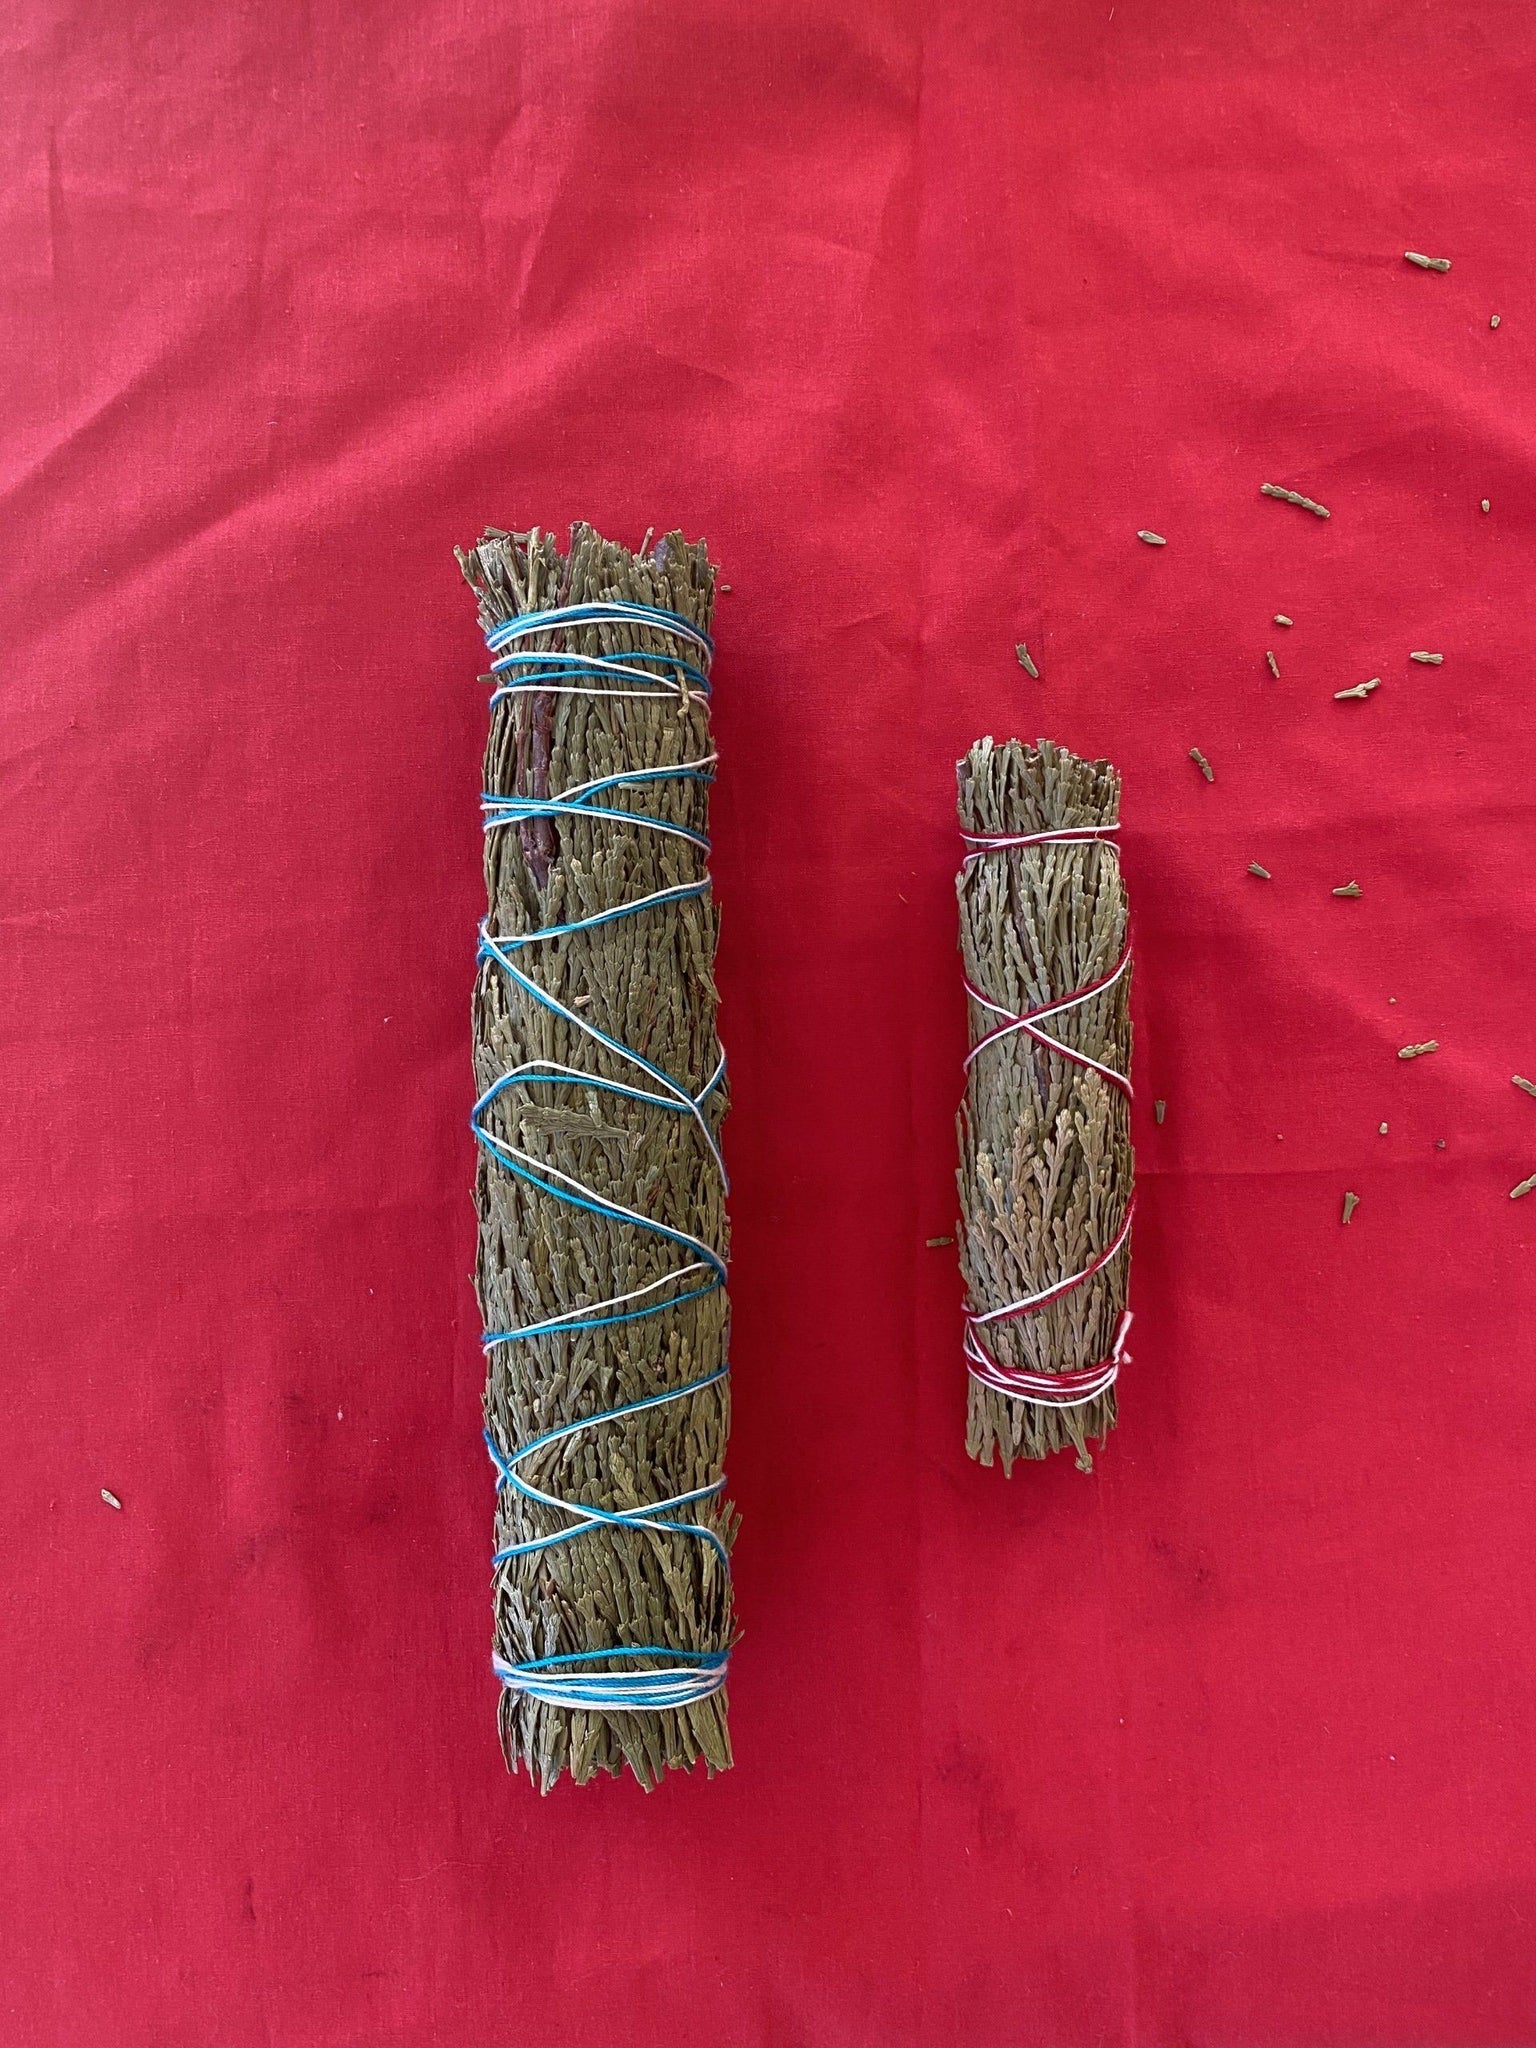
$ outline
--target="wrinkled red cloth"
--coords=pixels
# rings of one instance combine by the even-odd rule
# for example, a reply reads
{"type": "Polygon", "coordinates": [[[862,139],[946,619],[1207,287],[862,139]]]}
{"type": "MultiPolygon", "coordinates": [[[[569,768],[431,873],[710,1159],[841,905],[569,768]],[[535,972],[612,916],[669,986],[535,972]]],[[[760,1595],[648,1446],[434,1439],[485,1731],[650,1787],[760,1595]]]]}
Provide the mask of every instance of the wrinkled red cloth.
{"type": "Polygon", "coordinates": [[[0,2036],[7,2048],[430,2048],[923,2043],[1350,2048],[1536,2041],[1532,1341],[1536,1134],[1532,884],[1536,37],[1527,8],[1138,0],[955,5],[626,0],[113,9],[19,0],[4,33],[3,784],[3,1349],[0,2036]],[[733,1491],[743,1510],[730,1776],[538,1794],[502,1771],[488,1654],[492,1479],[479,1438],[468,1044],[486,664],[450,551],[488,523],[562,525],[580,515],[635,543],[649,523],[706,533],[720,561],[717,850],[735,1226],[733,1491]],[[1122,1425],[1087,1478],[1061,1460],[1005,1480],[964,1459],[960,1292],[949,1236],[964,1013],[955,943],[953,761],[976,734],[1050,736],[1121,764],[1136,933],[1138,1207],[1122,1425]],[[1265,480],[1320,498],[1329,522],[1259,496],[1265,480]]]}

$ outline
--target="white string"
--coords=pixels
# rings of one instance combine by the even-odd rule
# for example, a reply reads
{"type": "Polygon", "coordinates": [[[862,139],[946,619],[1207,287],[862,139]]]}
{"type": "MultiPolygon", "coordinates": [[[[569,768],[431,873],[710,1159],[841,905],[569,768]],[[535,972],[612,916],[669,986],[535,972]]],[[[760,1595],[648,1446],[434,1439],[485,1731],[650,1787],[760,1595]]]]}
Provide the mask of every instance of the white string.
{"type": "MultiPolygon", "coordinates": [[[[1084,1269],[1029,1296],[979,1314],[966,1311],[963,1351],[971,1378],[1006,1395],[1038,1406],[1069,1408],[1090,1405],[1114,1384],[1125,1356],[1123,1348],[1133,1317],[1123,1310],[1110,1356],[1082,1374],[1035,1374],[1002,1365],[981,1346],[977,1332],[984,1325],[1030,1312],[1056,1299],[1107,1267],[1128,1240],[1135,1205],[1133,1192],[1114,1242],[1084,1269]],[[1058,1378],[1083,1387],[1068,1396],[1053,1389],[1058,1378]]],[[[1039,1029],[1041,1021],[1093,1001],[1117,985],[1132,963],[1128,942],[1117,965],[1106,978],[1020,1017],[966,982],[967,995],[982,1009],[1004,1019],[1004,1024],[985,1033],[964,1057],[967,1072],[981,1051],[1019,1031],[1064,1059],[1094,1071],[1132,1097],[1129,1077],[1039,1029]]],[[[961,831],[961,837],[971,849],[964,858],[963,870],[992,852],[1042,845],[1100,843],[1118,858],[1119,849],[1110,836],[1121,830],[1119,820],[1095,826],[1070,827],[1025,834],[986,835],[961,831]]]]}
{"type": "MultiPolygon", "coordinates": [[[[471,1125],[495,1158],[556,1196],[661,1235],[697,1254],[680,1267],[631,1290],[568,1310],[520,1329],[484,1333],[485,1348],[563,1329],[591,1327],[660,1311],[689,1296],[670,1295],[650,1308],[631,1307],[699,1275],[714,1273],[703,1292],[723,1282],[724,1262],[701,1238],[659,1223],[481,1127],[481,1114],[508,1087],[556,1077],[666,1109],[684,1110],[696,1121],[724,1186],[728,1187],[723,1159],[703,1107],[725,1074],[724,1053],[699,1095],[557,998],[510,958],[528,946],[702,894],[709,888],[707,872],[699,882],[668,887],[563,925],[497,939],[481,924],[481,948],[530,996],[654,1084],[653,1089],[624,1084],[561,1061],[528,1060],[498,1076],[476,1102],[471,1125]]],[[[490,704],[527,695],[691,702],[690,673],[707,699],[708,678],[675,655],[638,653],[631,660],[518,649],[514,643],[568,626],[639,625],[695,645],[707,660],[714,646],[708,635],[675,614],[619,603],[599,603],[506,620],[486,635],[497,674],[518,664],[550,672],[496,687],[490,704]],[[637,660],[669,665],[672,675],[634,665],[637,660]],[[648,686],[614,689],[603,678],[648,686]]],[[[682,1708],[717,1693],[725,1683],[729,1651],[694,1653],[651,1646],[602,1650],[516,1663],[494,1654],[493,1666],[504,1687],[550,1706],[616,1713],[682,1708]],[[599,1658],[622,1659],[632,1655],[694,1659],[657,1668],[588,1671],[566,1668],[599,1658]]],[[[611,1420],[690,1396],[727,1374],[720,1371],[616,1410],[577,1419],[504,1456],[488,1431],[486,1442],[503,1481],[525,1499],[569,1518],[565,1528],[498,1552],[498,1566],[578,1536],[587,1529],[617,1527],[698,1538],[729,1562],[722,1539],[708,1526],[667,1517],[719,1493],[725,1479],[615,1514],[543,1490],[517,1470],[525,1459],[611,1420]]],[[[551,799],[482,797],[486,833],[542,817],[621,820],[693,843],[708,855],[706,836],[650,814],[588,805],[586,797],[672,778],[705,779],[717,756],[704,757],[630,775],[593,777],[551,799]]]]}
{"type": "Polygon", "coordinates": [[[723,1688],[727,1679],[726,1657],[722,1652],[717,1662],[703,1669],[673,1666],[633,1673],[593,1673],[586,1676],[547,1677],[524,1666],[513,1665],[499,1655],[493,1656],[493,1669],[507,1687],[546,1705],[574,1710],[589,1709],[610,1713],[657,1711],[683,1707],[708,1698],[723,1688]]]}
{"type": "Polygon", "coordinates": [[[487,1351],[500,1344],[521,1340],[559,1330],[574,1322],[583,1323],[610,1309],[621,1308],[676,1282],[712,1270],[705,1261],[694,1261],[626,1293],[564,1311],[539,1323],[483,1335],[482,1346],[487,1351]]]}
{"type": "MultiPolygon", "coordinates": [[[[538,676],[523,682],[499,685],[489,699],[491,705],[521,694],[548,695],[586,695],[592,697],[663,701],[675,695],[686,705],[696,695],[708,696],[707,684],[697,684],[691,688],[686,672],[667,677],[608,655],[567,655],[558,651],[534,654],[515,651],[492,663],[492,672],[499,675],[505,666],[534,660],[557,663],[559,670],[569,669],[574,676],[595,672],[653,685],[647,689],[591,689],[579,683],[562,684],[538,676]]],[[[648,658],[662,663],[672,658],[659,654],[648,658]]]]}
{"type": "Polygon", "coordinates": [[[483,795],[481,801],[484,833],[554,815],[632,822],[668,836],[679,837],[708,851],[710,842],[703,834],[643,812],[610,813],[606,807],[595,809],[580,801],[596,791],[631,789],[671,779],[704,780],[719,758],[713,751],[702,757],[646,770],[590,778],[587,782],[567,787],[557,799],[483,795]]]}
{"type": "Polygon", "coordinates": [[[570,623],[584,628],[605,625],[638,625],[693,644],[708,656],[714,652],[711,637],[680,614],[652,607],[615,601],[596,601],[561,608],[557,611],[525,613],[500,622],[486,633],[487,646],[495,652],[538,633],[559,631],[570,623]]]}
{"type": "Polygon", "coordinates": [[[1129,1077],[1084,1053],[1068,1046],[1038,1028],[1040,1021],[1092,1001],[1115,986],[1130,967],[1131,955],[1128,949],[1113,973],[1101,982],[1020,1017],[966,983],[967,992],[980,1007],[1007,1020],[1004,1026],[989,1032],[967,1052],[963,1064],[967,1071],[981,1051],[1017,1031],[1023,1031],[1042,1045],[1066,1059],[1090,1068],[1129,1094],[1132,1088],[1129,1077]]]}
{"type": "MultiPolygon", "coordinates": [[[[686,1089],[629,1047],[599,1030],[578,1012],[560,1003],[550,992],[524,975],[500,949],[507,944],[519,947],[557,934],[552,929],[497,940],[481,927],[482,943],[490,954],[521,985],[536,994],[536,998],[594,1040],[660,1082],[668,1091],[669,1100],[646,1094],[643,1099],[688,1110],[697,1122],[726,1189],[729,1185],[720,1148],[704,1114],[703,1104],[718,1082],[725,1065],[723,1050],[713,1075],[697,1097],[689,1095],[686,1089]]],[[[634,911],[672,893],[660,890],[623,907],[634,911]]],[[[568,1070],[579,1073],[589,1085],[601,1079],[583,1070],[568,1070]]]]}
{"type": "Polygon", "coordinates": [[[1108,1265],[1124,1245],[1130,1233],[1134,1207],[1134,1198],[1127,1206],[1125,1215],[1116,1237],[1106,1250],[1079,1272],[1049,1285],[1038,1292],[983,1313],[967,1315],[968,1324],[978,1326],[1013,1317],[1043,1305],[1073,1289],[1108,1265]]]}
{"type": "Polygon", "coordinates": [[[989,835],[961,831],[960,837],[972,849],[964,856],[963,867],[994,851],[1004,851],[1036,845],[1084,843],[1101,843],[1118,856],[1119,848],[1109,836],[1121,830],[1119,820],[1097,826],[1064,828],[1027,834],[989,835]]]}
{"type": "Polygon", "coordinates": [[[1066,1396],[1052,1390],[1051,1382],[1061,1375],[1035,1374],[1002,1365],[980,1346],[969,1321],[962,1347],[971,1377],[994,1390],[1031,1405],[1066,1408],[1090,1405],[1115,1384],[1122,1364],[1133,1362],[1123,1348],[1134,1317],[1128,1309],[1122,1313],[1111,1353],[1093,1378],[1085,1382],[1086,1389],[1066,1396]],[[1029,1383],[1022,1386],[1008,1381],[1029,1383]]]}

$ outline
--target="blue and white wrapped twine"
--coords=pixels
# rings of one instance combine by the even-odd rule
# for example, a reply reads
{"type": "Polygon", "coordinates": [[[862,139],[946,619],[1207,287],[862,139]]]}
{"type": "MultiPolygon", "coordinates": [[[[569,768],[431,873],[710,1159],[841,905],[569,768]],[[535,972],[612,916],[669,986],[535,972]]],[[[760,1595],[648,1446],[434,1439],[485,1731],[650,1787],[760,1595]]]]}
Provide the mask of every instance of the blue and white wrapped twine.
{"type": "MultiPolygon", "coordinates": [[[[483,1334],[491,1370],[486,1436],[500,1499],[495,1670],[508,1696],[533,1708],[622,1717],[701,1708],[724,1688],[732,1629],[728,1547],[733,1521],[720,1468],[729,1369],[720,1318],[715,1357],[691,1307],[725,1286],[723,1199],[728,1183],[718,1141],[726,1064],[717,1044],[702,1083],[669,1070],[648,1025],[642,1047],[595,1020],[573,976],[621,921],[677,916],[710,892],[704,815],[716,757],[707,744],[712,639],[693,619],[663,606],[606,599],[519,612],[489,625],[493,715],[528,723],[537,709],[554,735],[548,795],[487,788],[480,801],[486,838],[543,824],[558,850],[541,901],[559,906],[549,922],[497,930],[497,895],[478,935],[482,989],[496,979],[520,1041],[541,1047],[483,1076],[471,1119],[487,1182],[505,1176],[519,1187],[513,1213],[526,1218],[528,1194],[570,1215],[570,1244],[549,1221],[547,1271],[558,1297],[582,1280],[582,1298],[552,1309],[540,1295],[527,1245],[512,1244],[497,1276],[497,1300],[530,1301],[542,1312],[514,1314],[483,1334]],[[639,1641],[609,1600],[607,1628],[558,1561],[583,1545],[618,1540],[631,1546],[609,1576],[641,1571],[649,1584],[680,1593],[678,1627],[639,1641]],[[530,1104],[583,1104],[595,1134],[623,1143],[624,1185],[537,1144],[524,1125],[530,1104]],[[649,1457],[608,1470],[627,1427],[683,1404],[701,1413],[663,1443],[682,1445],[694,1468],[648,1498],[637,1480],[649,1457]],[[692,1133],[692,1214],[654,1211],[660,1173],[646,1159],[658,1117],[692,1133]],[[573,752],[561,738],[575,717],[602,718],[626,755],[632,725],[635,755],[597,776],[561,778],[573,752]],[[603,834],[671,846],[666,862],[596,857],[603,834]],[[614,1279],[593,1287],[590,1224],[593,1218],[614,1279]],[[627,878],[612,899],[587,908],[599,873],[627,878]],[[660,1271],[637,1273],[637,1247],[647,1244],[665,1256],[660,1271]],[[638,1354],[625,1344],[630,1325],[651,1329],[638,1354]],[[602,1101],[623,1128],[597,1122],[602,1101]],[[511,1650],[513,1635],[542,1654],[511,1650]],[[663,724],[650,706],[674,708],[663,724]]],[[[487,763],[512,758],[494,732],[487,763]]],[[[482,1226],[482,1292],[489,1242],[482,1226]]]]}

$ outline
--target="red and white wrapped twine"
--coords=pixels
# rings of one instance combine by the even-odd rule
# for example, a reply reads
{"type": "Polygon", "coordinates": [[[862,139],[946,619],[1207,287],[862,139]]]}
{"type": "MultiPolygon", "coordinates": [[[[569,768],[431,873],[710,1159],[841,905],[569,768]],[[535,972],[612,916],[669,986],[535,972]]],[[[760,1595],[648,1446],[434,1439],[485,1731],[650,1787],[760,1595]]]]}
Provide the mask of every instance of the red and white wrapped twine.
{"type": "MultiPolygon", "coordinates": [[[[1087,1411],[1109,1393],[1128,1358],[1125,1347],[1132,1318],[1122,1307],[1105,1355],[1078,1369],[1030,1370],[998,1360],[986,1340],[988,1331],[1046,1309],[1102,1275],[1127,1254],[1134,1211],[1134,1188],[1128,1186],[1120,1218],[1100,1250],[1062,1277],[989,1308],[966,1303],[963,1351],[972,1382],[1036,1411],[1058,1411],[1082,1459],[1081,1423],[1067,1421],[1067,1411],[1087,1411]]],[[[1059,1036],[1060,1021],[1118,988],[1130,973],[1131,953],[1128,930],[1111,965],[1065,993],[1025,1009],[1013,1010],[967,975],[965,991],[984,1019],[996,1020],[975,1039],[964,1061],[968,1082],[977,1060],[1022,1037],[1041,1053],[1092,1074],[1130,1104],[1134,1094],[1128,1073],[1059,1036]]],[[[1118,819],[1024,831],[966,831],[962,887],[977,862],[1017,852],[1098,844],[1117,854],[1118,819]]],[[[1017,761],[1046,771],[1097,770],[1112,778],[1114,797],[1118,799],[1118,781],[1106,764],[1085,764],[1044,742],[1037,756],[1014,745],[1017,761]]],[[[1004,1151],[1015,1133],[990,1132],[992,1152],[1004,1151]]],[[[1042,1447],[1023,1446],[1031,1456],[1059,1446],[1059,1439],[1042,1447]]],[[[1037,970],[1042,946],[1037,936],[1031,951],[1037,970]]],[[[1114,1417],[1101,1407],[1097,1412],[1105,1428],[1114,1417]]],[[[1123,1302],[1124,1274],[1120,1272],[1116,1291],[1123,1302]]],[[[1041,1425],[1027,1425],[1025,1438],[1037,1435],[1041,1425]]],[[[962,1145],[969,1127],[962,1115],[962,1145]]],[[[1128,1067],[1128,1024],[1124,1031],[1128,1067]]]]}

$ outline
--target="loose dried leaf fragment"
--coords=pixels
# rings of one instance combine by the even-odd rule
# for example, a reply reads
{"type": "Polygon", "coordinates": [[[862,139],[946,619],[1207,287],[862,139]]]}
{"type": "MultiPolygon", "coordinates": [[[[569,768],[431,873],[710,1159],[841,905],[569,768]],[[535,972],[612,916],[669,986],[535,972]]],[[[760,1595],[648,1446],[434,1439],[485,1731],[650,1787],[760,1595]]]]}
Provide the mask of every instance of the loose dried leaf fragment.
{"type": "Polygon", "coordinates": [[[1318,502],[1298,492],[1265,482],[1260,488],[1262,494],[1307,510],[1324,520],[1331,517],[1330,511],[1318,502]]]}

